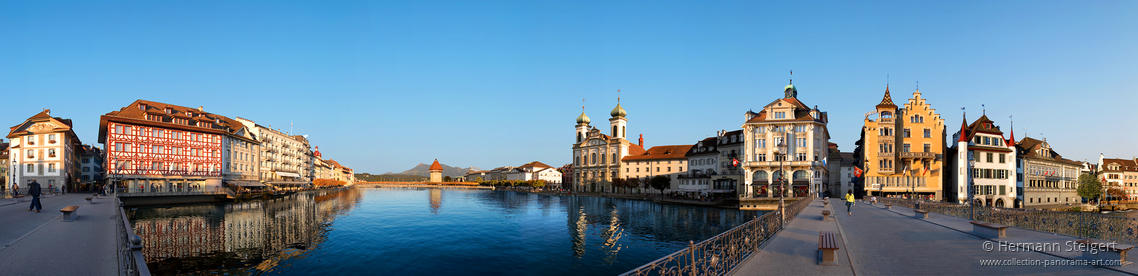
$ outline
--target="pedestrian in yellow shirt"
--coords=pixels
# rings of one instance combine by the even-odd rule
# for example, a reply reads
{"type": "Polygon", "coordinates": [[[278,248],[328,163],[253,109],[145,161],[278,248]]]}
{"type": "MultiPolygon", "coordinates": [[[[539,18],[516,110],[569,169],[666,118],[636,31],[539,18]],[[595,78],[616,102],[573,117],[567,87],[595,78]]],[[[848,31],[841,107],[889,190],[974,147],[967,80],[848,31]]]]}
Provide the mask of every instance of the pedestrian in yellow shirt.
{"type": "Polygon", "coordinates": [[[853,194],[852,193],[852,189],[851,189],[847,191],[847,195],[845,196],[847,209],[847,214],[852,217],[852,212],[851,208],[854,203],[855,199],[853,194]]]}

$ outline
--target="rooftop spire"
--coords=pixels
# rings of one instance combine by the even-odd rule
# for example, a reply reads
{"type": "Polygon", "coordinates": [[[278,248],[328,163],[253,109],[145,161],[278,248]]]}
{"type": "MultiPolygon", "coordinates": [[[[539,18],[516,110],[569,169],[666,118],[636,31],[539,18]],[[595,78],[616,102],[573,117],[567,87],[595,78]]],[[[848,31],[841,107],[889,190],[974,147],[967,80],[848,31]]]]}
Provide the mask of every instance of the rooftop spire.
{"type": "Polygon", "coordinates": [[[968,139],[967,127],[966,112],[964,107],[961,108],[962,112],[962,124],[960,134],[958,141],[959,142],[966,142],[970,139],[968,139]]]}
{"type": "Polygon", "coordinates": [[[884,94],[882,101],[876,106],[879,108],[896,108],[896,106],[893,101],[892,101],[888,84],[887,83],[887,88],[884,94]]]}

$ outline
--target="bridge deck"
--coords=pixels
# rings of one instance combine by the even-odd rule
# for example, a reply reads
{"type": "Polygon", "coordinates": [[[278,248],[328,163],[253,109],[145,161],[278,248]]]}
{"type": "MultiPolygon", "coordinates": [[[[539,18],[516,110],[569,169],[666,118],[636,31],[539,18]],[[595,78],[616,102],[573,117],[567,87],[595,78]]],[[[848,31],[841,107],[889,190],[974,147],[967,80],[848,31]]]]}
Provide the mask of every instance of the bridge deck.
{"type": "Polygon", "coordinates": [[[1078,238],[1011,227],[1007,229],[1008,237],[991,241],[971,234],[972,227],[968,220],[932,213],[927,220],[913,219],[911,209],[895,206],[889,211],[882,205],[855,204],[852,217],[846,214],[844,202],[835,198],[825,208],[820,200],[812,203],[796,216],[794,220],[762,249],[734,271],[735,275],[1002,275],[1010,274],[1087,275],[1122,274],[1118,270],[1130,273],[1138,273],[1138,265],[1106,268],[1093,266],[1045,266],[1039,263],[997,266],[982,265],[981,260],[1022,260],[1037,261],[1077,259],[1083,252],[1067,250],[1065,243],[1078,238]],[[819,231],[836,231],[840,234],[837,266],[818,266],[817,244],[819,231]],[[985,241],[999,244],[1000,240],[1010,243],[1058,243],[1063,245],[1058,252],[1033,252],[1002,250],[998,247],[991,251],[985,251],[985,241]],[[821,221],[822,208],[832,209],[836,220],[821,221]]]}

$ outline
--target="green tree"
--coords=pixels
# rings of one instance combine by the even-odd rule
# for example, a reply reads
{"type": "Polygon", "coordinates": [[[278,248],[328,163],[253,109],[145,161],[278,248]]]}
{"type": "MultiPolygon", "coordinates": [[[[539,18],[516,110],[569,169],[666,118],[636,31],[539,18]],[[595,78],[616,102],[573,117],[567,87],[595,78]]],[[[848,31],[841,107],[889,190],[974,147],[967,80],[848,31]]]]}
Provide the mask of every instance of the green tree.
{"type": "Polygon", "coordinates": [[[532,182],[532,187],[537,188],[542,188],[546,186],[546,184],[544,180],[536,180],[532,182]]]}
{"type": "Polygon", "coordinates": [[[477,177],[475,181],[478,182],[483,182],[483,179],[481,177],[477,177]]]}
{"type": "Polygon", "coordinates": [[[1083,174],[1079,176],[1078,181],[1077,194],[1081,197],[1089,199],[1094,199],[1099,197],[1102,193],[1102,185],[1100,181],[1095,174],[1083,174]]]}
{"type": "Polygon", "coordinates": [[[611,182],[612,182],[612,186],[615,188],[619,188],[623,189],[626,187],[627,181],[623,180],[625,179],[617,178],[613,178],[611,182]]]}
{"type": "Polygon", "coordinates": [[[664,190],[670,187],[671,178],[669,177],[660,175],[655,177],[651,178],[649,182],[651,187],[660,190],[662,196],[664,191],[664,190]]]}
{"type": "Polygon", "coordinates": [[[443,181],[444,182],[451,182],[453,179],[449,176],[444,176],[443,181]]]}

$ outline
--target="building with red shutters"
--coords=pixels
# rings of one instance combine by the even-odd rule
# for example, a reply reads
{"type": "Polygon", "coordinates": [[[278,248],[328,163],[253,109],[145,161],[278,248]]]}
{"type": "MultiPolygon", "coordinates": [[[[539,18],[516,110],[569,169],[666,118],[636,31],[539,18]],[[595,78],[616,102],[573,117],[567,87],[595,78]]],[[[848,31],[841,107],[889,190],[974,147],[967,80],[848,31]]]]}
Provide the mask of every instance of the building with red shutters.
{"type": "Polygon", "coordinates": [[[100,117],[99,142],[104,144],[107,164],[105,174],[123,194],[170,195],[205,194],[224,194],[222,187],[223,139],[241,125],[226,117],[205,112],[203,107],[193,108],[142,100],[137,100],[129,105],[100,117]]]}

